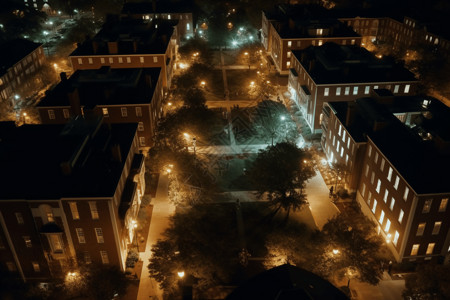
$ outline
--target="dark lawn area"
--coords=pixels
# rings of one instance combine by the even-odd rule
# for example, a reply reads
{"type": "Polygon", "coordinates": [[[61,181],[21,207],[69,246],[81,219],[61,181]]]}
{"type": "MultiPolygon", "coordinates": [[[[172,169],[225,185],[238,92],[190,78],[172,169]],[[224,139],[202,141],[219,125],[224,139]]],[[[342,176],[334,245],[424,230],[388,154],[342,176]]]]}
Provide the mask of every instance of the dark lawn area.
{"type": "Polygon", "coordinates": [[[251,99],[255,98],[250,95],[251,88],[250,85],[251,81],[257,82],[257,75],[256,70],[226,70],[228,86],[230,93],[230,100],[237,99],[251,99]]]}
{"type": "Polygon", "coordinates": [[[204,80],[206,84],[205,89],[205,95],[207,100],[223,100],[224,91],[224,87],[222,71],[220,70],[214,70],[207,76],[209,77],[202,79],[204,80]]]}
{"type": "Polygon", "coordinates": [[[212,172],[214,172],[217,180],[217,184],[221,191],[233,191],[254,190],[244,173],[245,171],[244,169],[248,170],[256,157],[256,154],[243,154],[241,155],[232,155],[217,157],[217,159],[213,160],[211,164],[212,172]]]}

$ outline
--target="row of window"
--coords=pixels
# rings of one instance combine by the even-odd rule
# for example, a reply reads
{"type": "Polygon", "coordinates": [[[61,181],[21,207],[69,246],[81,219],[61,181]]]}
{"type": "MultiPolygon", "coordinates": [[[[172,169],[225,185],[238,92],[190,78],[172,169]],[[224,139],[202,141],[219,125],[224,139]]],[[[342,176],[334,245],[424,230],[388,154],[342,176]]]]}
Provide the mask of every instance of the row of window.
{"type": "MultiPolygon", "coordinates": [[[[119,63],[124,63],[124,58],[125,58],[126,62],[127,63],[131,63],[131,57],[108,57],[108,63],[111,64],[115,63],[114,62],[114,59],[116,58],[118,64],[119,63]]],[[[78,64],[82,66],[83,62],[87,62],[88,64],[92,64],[94,63],[93,58],[89,57],[87,59],[79,58],[77,60],[78,64]]],[[[145,63],[145,57],[142,56],[138,58],[140,63],[145,63]]],[[[104,57],[100,57],[100,63],[102,64],[106,64],[106,60],[104,57]]],[[[153,56],[153,63],[158,63],[158,58],[157,56],[153,56]]]]}
{"type": "MultiPolygon", "coordinates": [[[[412,247],[410,255],[412,256],[416,256],[418,253],[420,246],[420,244],[414,244],[412,247]]],[[[435,248],[435,243],[428,243],[426,253],[426,255],[430,255],[433,254],[434,246],[435,248]]]]}
{"type": "MultiPolygon", "coordinates": [[[[78,239],[78,242],[81,244],[85,244],[86,242],[84,231],[82,228],[75,228],[78,239]]],[[[104,238],[102,228],[94,228],[95,233],[96,235],[97,243],[104,243],[104,238]]]]}
{"type": "MultiPolygon", "coordinates": [[[[325,42],[321,39],[317,40],[313,39],[311,41],[312,46],[320,46],[325,42]]],[[[356,41],[355,39],[351,39],[350,41],[349,39],[350,45],[355,45],[356,41]]],[[[296,41],[296,47],[301,47],[301,41],[296,41]]],[[[292,46],[292,41],[288,41],[287,44],[287,45],[290,49],[292,46]]],[[[347,40],[343,39],[341,42],[342,45],[346,45],[347,44],[347,40]]],[[[323,31],[316,31],[321,33],[317,35],[321,35],[323,31]]],[[[319,29],[317,30],[321,30],[323,29],[319,29]]]]}
{"type": "MultiPolygon", "coordinates": [[[[55,110],[51,109],[47,110],[47,111],[49,119],[53,120],[56,119],[55,110]]],[[[121,116],[123,117],[127,117],[128,115],[128,108],[126,107],[121,107],[121,116]]],[[[135,107],[135,113],[136,117],[142,117],[142,108],[140,107],[135,107]]],[[[65,108],[63,110],[62,108],[63,116],[67,120],[70,116],[70,110],[65,108]]],[[[108,108],[102,108],[102,113],[104,117],[109,117],[109,112],[108,108]]]]}
{"type": "MultiPolygon", "coordinates": [[[[432,235],[438,235],[440,231],[440,229],[442,225],[442,221],[438,221],[434,222],[433,230],[432,231],[432,235]]],[[[424,230],[425,232],[426,222],[422,222],[424,223],[419,223],[417,228],[416,235],[417,236],[423,236],[424,230]]]]}
{"type": "MultiPolygon", "coordinates": [[[[90,208],[91,218],[94,220],[99,219],[99,213],[97,207],[96,202],[92,201],[88,201],[89,206],[90,208]]],[[[69,202],[69,205],[71,212],[73,220],[78,220],[81,218],[80,217],[77,204],[76,202],[69,202]]]]}
{"type": "MultiPolygon", "coordinates": [[[[357,86],[353,86],[352,93],[352,95],[358,95],[359,91],[359,87],[357,86]]],[[[406,84],[403,89],[403,93],[407,94],[410,90],[410,84],[406,84]]],[[[342,88],[340,87],[336,87],[335,94],[336,96],[340,96],[342,93],[342,88]]],[[[364,95],[369,95],[371,86],[365,86],[364,89],[364,95]]],[[[351,87],[344,87],[344,95],[350,95],[351,87]]],[[[394,85],[394,89],[393,94],[398,93],[400,89],[400,85],[394,85]]],[[[330,88],[324,88],[324,96],[330,96],[330,88]]],[[[376,85],[372,88],[377,89],[380,87],[376,85]]]]}

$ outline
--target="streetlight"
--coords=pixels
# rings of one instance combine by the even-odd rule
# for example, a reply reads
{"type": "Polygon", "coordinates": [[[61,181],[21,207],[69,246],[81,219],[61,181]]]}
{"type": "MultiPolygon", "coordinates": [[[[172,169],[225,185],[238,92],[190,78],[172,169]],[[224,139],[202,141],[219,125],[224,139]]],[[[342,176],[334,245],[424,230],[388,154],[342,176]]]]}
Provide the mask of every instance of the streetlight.
{"type": "Polygon", "coordinates": [[[178,277],[181,279],[185,276],[185,272],[184,271],[180,271],[178,272],[177,273],[178,277]]]}
{"type": "Polygon", "coordinates": [[[139,253],[139,248],[137,239],[136,230],[136,229],[138,225],[137,226],[137,222],[136,220],[132,220],[133,232],[135,242],[136,246],[136,247],[139,253]]]}
{"type": "Polygon", "coordinates": [[[205,81],[201,81],[200,84],[202,88],[205,88],[206,82],[205,81]]]}
{"type": "Polygon", "coordinates": [[[335,255],[339,254],[339,250],[338,249],[334,249],[333,248],[332,253],[335,255]]]}
{"type": "Polygon", "coordinates": [[[23,114],[23,118],[24,120],[23,121],[25,125],[26,123],[27,114],[25,111],[23,114]]]}

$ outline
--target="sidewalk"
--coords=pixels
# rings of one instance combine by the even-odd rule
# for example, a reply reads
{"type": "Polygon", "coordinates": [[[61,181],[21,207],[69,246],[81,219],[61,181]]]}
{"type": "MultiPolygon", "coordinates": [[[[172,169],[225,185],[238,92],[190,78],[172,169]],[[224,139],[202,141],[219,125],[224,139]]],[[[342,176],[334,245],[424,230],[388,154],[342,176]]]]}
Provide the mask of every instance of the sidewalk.
{"type": "Polygon", "coordinates": [[[151,255],[151,246],[158,241],[157,240],[162,238],[162,233],[165,231],[169,224],[169,218],[175,210],[175,207],[169,202],[167,197],[168,193],[168,181],[167,175],[160,175],[157,189],[156,196],[151,202],[153,208],[150,227],[146,245],[144,252],[140,252],[140,258],[143,263],[142,272],[140,278],[139,289],[137,297],[137,300],[162,299],[162,291],[160,290],[156,281],[150,277],[147,266],[151,255]]]}

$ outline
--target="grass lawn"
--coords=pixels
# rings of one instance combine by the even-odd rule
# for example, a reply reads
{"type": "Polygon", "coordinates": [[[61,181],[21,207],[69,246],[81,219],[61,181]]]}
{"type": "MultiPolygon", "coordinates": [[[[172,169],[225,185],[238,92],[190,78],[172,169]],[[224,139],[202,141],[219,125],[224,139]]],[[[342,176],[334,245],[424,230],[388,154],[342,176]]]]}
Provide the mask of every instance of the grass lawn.
{"type": "Polygon", "coordinates": [[[249,94],[250,88],[250,84],[252,81],[256,81],[257,77],[256,70],[226,70],[228,86],[230,93],[230,100],[237,99],[253,99],[249,94]]]}

